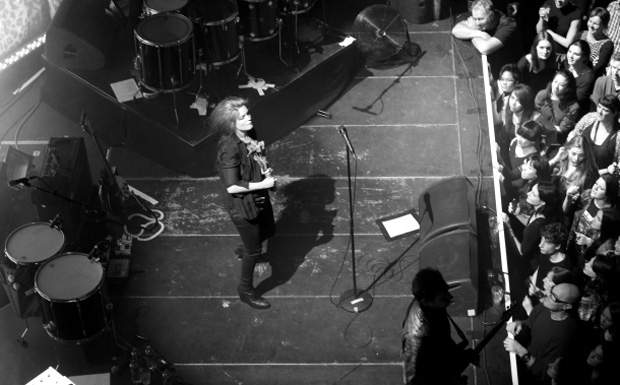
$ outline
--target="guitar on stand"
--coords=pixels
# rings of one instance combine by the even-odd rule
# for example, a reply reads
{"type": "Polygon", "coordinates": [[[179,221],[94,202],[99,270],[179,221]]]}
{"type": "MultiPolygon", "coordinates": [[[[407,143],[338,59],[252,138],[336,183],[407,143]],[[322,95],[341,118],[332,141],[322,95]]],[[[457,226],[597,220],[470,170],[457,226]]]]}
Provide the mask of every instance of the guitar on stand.
{"type": "Polygon", "coordinates": [[[85,113],[83,112],[79,123],[83,130],[89,134],[95,143],[104,164],[100,179],[99,197],[103,209],[123,226],[124,235],[142,241],[150,241],[162,233],[164,229],[163,223],[164,213],[160,210],[152,209],[141,201],[140,197],[146,201],[156,201],[142,193],[130,187],[125,181],[109,163],[101,145],[85,113]]]}

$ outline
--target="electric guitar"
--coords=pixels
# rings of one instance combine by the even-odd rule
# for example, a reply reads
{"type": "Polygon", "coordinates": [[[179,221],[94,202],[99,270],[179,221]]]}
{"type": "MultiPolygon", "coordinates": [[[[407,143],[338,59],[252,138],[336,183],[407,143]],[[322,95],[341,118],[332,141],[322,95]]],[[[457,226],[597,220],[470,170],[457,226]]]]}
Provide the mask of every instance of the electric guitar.
{"type": "MultiPolygon", "coordinates": [[[[523,307],[519,304],[516,304],[505,310],[502,314],[500,318],[493,327],[484,337],[473,349],[473,356],[476,357],[485,347],[497,333],[514,314],[523,307]]],[[[458,364],[459,366],[456,371],[462,374],[472,361],[464,360],[458,364]]]]}
{"type": "Polygon", "coordinates": [[[106,210],[115,217],[124,218],[127,202],[131,195],[128,184],[117,174],[116,170],[111,167],[100,143],[85,113],[83,111],[79,124],[82,129],[89,134],[94,141],[99,152],[103,160],[104,166],[99,180],[100,186],[99,194],[102,206],[106,210]]]}

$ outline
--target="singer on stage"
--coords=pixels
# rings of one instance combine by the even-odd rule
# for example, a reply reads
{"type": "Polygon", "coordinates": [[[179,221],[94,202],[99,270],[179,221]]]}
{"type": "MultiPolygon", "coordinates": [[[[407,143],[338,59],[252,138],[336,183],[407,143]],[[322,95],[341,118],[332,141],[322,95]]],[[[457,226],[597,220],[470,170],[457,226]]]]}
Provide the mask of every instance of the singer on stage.
{"type": "Polygon", "coordinates": [[[275,187],[276,179],[271,175],[272,171],[265,158],[264,142],[256,140],[251,119],[246,105],[247,100],[237,97],[228,97],[220,102],[212,112],[209,118],[210,127],[216,130],[219,137],[216,165],[220,179],[226,190],[224,194],[225,206],[233,223],[240,235],[243,243],[241,270],[241,279],[237,289],[240,299],[252,307],[258,309],[266,309],[270,307],[270,303],[255,291],[253,283],[254,268],[263,251],[263,243],[275,234],[275,223],[268,189],[275,187]]]}

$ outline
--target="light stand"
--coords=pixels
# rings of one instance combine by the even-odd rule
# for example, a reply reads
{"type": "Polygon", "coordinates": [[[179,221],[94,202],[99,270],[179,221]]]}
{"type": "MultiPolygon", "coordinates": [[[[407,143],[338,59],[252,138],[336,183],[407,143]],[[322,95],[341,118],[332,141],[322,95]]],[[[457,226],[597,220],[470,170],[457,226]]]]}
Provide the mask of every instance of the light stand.
{"type": "Polygon", "coordinates": [[[347,165],[349,204],[350,217],[349,222],[351,245],[352,267],[353,288],[344,292],[340,297],[338,306],[349,312],[359,313],[365,311],[371,306],[373,298],[368,291],[358,289],[356,279],[356,267],[355,244],[354,219],[354,210],[352,186],[351,168],[350,155],[353,154],[357,160],[356,156],[344,126],[340,126],[339,130],[346,143],[347,165]]]}

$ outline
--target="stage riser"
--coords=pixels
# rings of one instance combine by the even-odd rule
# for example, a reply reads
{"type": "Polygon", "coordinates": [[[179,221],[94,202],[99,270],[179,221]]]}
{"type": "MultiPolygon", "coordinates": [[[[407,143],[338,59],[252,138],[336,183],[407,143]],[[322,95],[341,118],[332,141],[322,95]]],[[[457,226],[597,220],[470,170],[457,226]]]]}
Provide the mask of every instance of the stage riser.
{"type": "MultiPolygon", "coordinates": [[[[125,42],[109,67],[99,71],[84,71],[61,68],[46,60],[48,76],[43,93],[43,100],[72,120],[78,122],[82,111],[86,112],[98,136],[109,146],[124,146],[172,170],[195,177],[215,175],[215,154],[217,141],[210,129],[205,125],[205,117],[198,115],[197,110],[188,108],[196,98],[194,94],[199,86],[196,81],[187,90],[163,94],[154,99],[140,99],[120,104],[114,96],[109,83],[130,78],[129,68],[133,55],[133,43],[125,42]]],[[[236,95],[247,98],[254,124],[259,138],[269,144],[287,135],[315,115],[318,109],[325,109],[346,90],[364,63],[363,57],[354,43],[342,48],[335,43],[343,38],[331,36],[332,43],[324,46],[323,52],[313,54],[299,73],[282,68],[264,78],[278,86],[278,91],[268,90],[262,98],[254,89],[238,89],[237,85],[246,83],[244,76],[237,77],[234,68],[222,68],[210,76],[216,78],[205,92],[212,96],[210,101],[214,102],[228,95],[236,95]]],[[[279,60],[269,52],[269,60],[279,60]]],[[[255,50],[251,55],[261,55],[260,50],[255,50]]],[[[250,60],[260,60],[257,56],[250,60]]]]}

